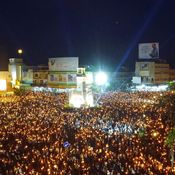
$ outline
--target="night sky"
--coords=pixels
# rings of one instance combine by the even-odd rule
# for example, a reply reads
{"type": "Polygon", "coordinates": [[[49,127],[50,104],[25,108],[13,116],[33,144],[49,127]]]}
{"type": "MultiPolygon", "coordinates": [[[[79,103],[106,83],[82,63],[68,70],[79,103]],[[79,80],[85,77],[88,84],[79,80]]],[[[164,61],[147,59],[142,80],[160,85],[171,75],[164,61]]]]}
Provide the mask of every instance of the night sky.
{"type": "Polygon", "coordinates": [[[138,43],[159,42],[160,46],[160,59],[166,59],[168,63],[175,65],[175,0],[27,0],[5,0],[0,0],[0,69],[7,69],[8,57],[17,57],[17,49],[21,47],[24,51],[23,57],[28,64],[33,65],[43,64],[47,65],[48,58],[52,57],[69,56],[78,56],[80,60],[80,64],[94,64],[108,67],[115,70],[120,66],[124,65],[133,70],[135,62],[138,58],[138,43]]]}

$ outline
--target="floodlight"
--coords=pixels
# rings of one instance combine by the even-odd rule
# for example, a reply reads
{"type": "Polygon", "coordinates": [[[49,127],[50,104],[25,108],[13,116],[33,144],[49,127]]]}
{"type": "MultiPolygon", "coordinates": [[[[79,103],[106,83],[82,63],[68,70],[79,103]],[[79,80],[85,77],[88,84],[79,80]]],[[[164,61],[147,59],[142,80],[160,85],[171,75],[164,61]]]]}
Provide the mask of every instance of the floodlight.
{"type": "Polygon", "coordinates": [[[108,78],[106,73],[104,72],[98,72],[95,77],[95,83],[100,86],[105,85],[107,82],[108,78]]]}

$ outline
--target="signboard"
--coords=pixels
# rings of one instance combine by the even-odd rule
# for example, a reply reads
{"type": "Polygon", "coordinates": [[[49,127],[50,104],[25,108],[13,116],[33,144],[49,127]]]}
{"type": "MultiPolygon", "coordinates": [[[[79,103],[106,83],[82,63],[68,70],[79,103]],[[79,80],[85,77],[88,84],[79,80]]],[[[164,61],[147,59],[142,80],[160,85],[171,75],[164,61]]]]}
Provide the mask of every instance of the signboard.
{"type": "Polygon", "coordinates": [[[73,83],[77,82],[76,81],[76,74],[69,74],[67,75],[68,77],[68,82],[73,83]]]}
{"type": "Polygon", "coordinates": [[[159,58],[159,43],[155,42],[156,43],[140,43],[139,46],[139,59],[155,59],[159,58]]]}
{"type": "Polygon", "coordinates": [[[140,76],[149,76],[150,75],[149,71],[140,71],[140,76]]]}
{"type": "Polygon", "coordinates": [[[67,82],[67,74],[50,74],[49,77],[49,81],[53,83],[64,82],[64,83],[67,82]]]}
{"type": "Polygon", "coordinates": [[[141,63],[140,66],[140,70],[149,70],[149,63],[141,63]]]}
{"type": "Polygon", "coordinates": [[[77,71],[78,65],[78,59],[79,61],[78,57],[60,57],[56,58],[49,58],[49,71],[77,71]]]}
{"type": "Polygon", "coordinates": [[[76,73],[72,73],[68,72],[65,73],[61,72],[52,72],[54,73],[50,73],[49,76],[49,83],[57,84],[62,83],[69,83],[67,84],[71,83],[75,84],[76,82],[76,73]]]}
{"type": "Polygon", "coordinates": [[[135,84],[141,84],[141,77],[132,77],[132,82],[135,84]]]}

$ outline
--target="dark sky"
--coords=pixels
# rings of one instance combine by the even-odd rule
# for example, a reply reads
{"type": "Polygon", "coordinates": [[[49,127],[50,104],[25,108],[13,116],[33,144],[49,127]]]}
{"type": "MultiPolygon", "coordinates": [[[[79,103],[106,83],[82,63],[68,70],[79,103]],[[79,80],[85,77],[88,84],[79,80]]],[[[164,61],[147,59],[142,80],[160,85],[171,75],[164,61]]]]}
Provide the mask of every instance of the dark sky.
{"type": "Polygon", "coordinates": [[[16,57],[17,48],[22,48],[24,51],[24,57],[30,65],[47,64],[49,57],[70,56],[78,56],[80,60],[80,64],[95,64],[108,66],[114,69],[123,64],[133,69],[135,60],[138,58],[138,43],[153,42],[159,42],[160,46],[160,58],[165,59],[170,63],[175,65],[175,0],[10,0],[0,0],[0,68],[7,68],[8,57],[16,57]]]}

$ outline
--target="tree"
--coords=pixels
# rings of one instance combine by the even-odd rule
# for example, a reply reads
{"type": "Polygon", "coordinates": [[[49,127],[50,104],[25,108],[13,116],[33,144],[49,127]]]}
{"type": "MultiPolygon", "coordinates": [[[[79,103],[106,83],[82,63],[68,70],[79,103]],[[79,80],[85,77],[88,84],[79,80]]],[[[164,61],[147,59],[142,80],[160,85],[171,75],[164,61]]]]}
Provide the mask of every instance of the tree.
{"type": "Polygon", "coordinates": [[[168,86],[169,90],[175,90],[175,82],[172,81],[168,83],[168,86]]]}
{"type": "Polygon", "coordinates": [[[174,150],[175,136],[175,128],[171,129],[173,130],[169,130],[171,131],[169,132],[167,137],[165,141],[165,143],[170,149],[170,155],[171,167],[174,168],[174,150]]]}
{"type": "Polygon", "coordinates": [[[159,106],[165,106],[166,108],[167,113],[170,126],[173,126],[171,130],[169,132],[166,138],[165,143],[170,149],[170,157],[171,167],[174,168],[174,152],[175,136],[175,109],[174,111],[175,107],[175,95],[174,93],[170,93],[164,96],[162,96],[162,98],[160,100],[159,106]]]}
{"type": "Polygon", "coordinates": [[[175,107],[175,93],[171,93],[173,94],[169,94],[162,96],[158,105],[159,106],[166,106],[168,117],[168,118],[171,122],[173,125],[174,127],[175,123],[175,109],[174,111],[175,107]]]}
{"type": "Polygon", "coordinates": [[[15,87],[14,92],[14,94],[18,96],[21,96],[26,94],[27,90],[25,89],[16,89],[15,87]]]}

